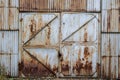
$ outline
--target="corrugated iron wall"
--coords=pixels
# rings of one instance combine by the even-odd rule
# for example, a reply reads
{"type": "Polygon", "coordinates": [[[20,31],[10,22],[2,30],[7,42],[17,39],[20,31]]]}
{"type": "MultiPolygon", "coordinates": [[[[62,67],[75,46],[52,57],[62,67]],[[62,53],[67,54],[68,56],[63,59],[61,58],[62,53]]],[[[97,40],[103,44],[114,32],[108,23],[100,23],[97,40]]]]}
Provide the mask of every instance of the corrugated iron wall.
{"type": "Polygon", "coordinates": [[[119,60],[120,56],[120,0],[102,0],[102,13],[101,11],[102,17],[102,29],[101,31],[102,35],[101,39],[102,37],[101,49],[101,53],[102,57],[101,55],[102,65],[101,63],[102,67],[102,72],[101,70],[102,75],[101,76],[105,78],[120,78],[120,64],[119,66],[120,58],[119,60]]]}
{"type": "Polygon", "coordinates": [[[57,11],[74,11],[85,12],[89,11],[87,12],[95,12],[93,11],[99,12],[100,10],[100,0],[20,0],[20,11],[52,11],[56,12],[57,11]]]}
{"type": "MultiPolygon", "coordinates": [[[[25,76],[30,76],[30,74],[44,76],[48,75],[54,77],[54,74],[58,76],[57,71],[60,71],[62,76],[68,75],[74,77],[74,75],[82,76],[79,75],[85,75],[89,76],[95,74],[95,76],[91,77],[93,78],[118,79],[120,78],[120,0],[0,0],[0,65],[5,68],[6,72],[8,76],[16,77],[24,75],[25,76]],[[93,53],[97,53],[98,58],[93,54],[92,57],[87,57],[95,64],[92,64],[95,68],[84,68],[88,71],[86,74],[83,68],[81,72],[77,72],[78,66],[74,64],[77,60],[77,56],[83,56],[84,54],[79,55],[78,51],[85,52],[86,49],[93,53]],[[96,21],[93,20],[90,25],[87,25],[85,29],[77,33],[75,33],[82,28],[74,27],[69,28],[70,25],[83,25],[82,24],[88,19],[89,22],[89,15],[95,17],[96,21]],[[36,69],[35,65],[42,67],[34,74],[34,70],[36,69]],[[88,32],[87,39],[83,38],[85,32],[88,32]],[[62,56],[62,60],[61,64],[58,64],[60,56],[62,56]],[[79,23],[79,16],[83,21],[83,23],[79,23]],[[97,28],[101,31],[100,32],[96,32],[92,34],[91,32],[97,31],[97,28]],[[37,26],[40,25],[40,27],[36,27],[34,30],[34,26],[37,26]],[[52,63],[50,60],[57,60],[52,63]],[[34,37],[37,36],[42,38],[42,39],[34,37]],[[70,23],[68,20],[72,23],[68,25],[65,25],[70,23]],[[35,46],[39,44],[43,46],[35,46]],[[88,48],[84,48],[87,44],[88,48]],[[94,27],[87,27],[93,25],[94,27]],[[96,25],[100,25],[101,26],[96,27],[96,25]],[[96,69],[97,74],[94,73],[96,69]],[[37,35],[39,32],[42,34],[37,35]],[[61,55],[57,56],[60,52],[61,55]],[[75,28],[78,28],[75,32],[75,28]],[[49,33],[50,30],[53,33],[49,33]],[[64,42],[61,45],[60,42],[64,42]],[[32,58],[31,56],[37,56],[32,58]],[[22,63],[23,60],[26,63],[22,63]],[[58,33],[61,29],[60,34],[58,33]],[[77,52],[78,54],[73,55],[77,52]],[[66,28],[67,30],[69,32],[66,32],[66,28]],[[73,33],[70,35],[71,31],[73,33]],[[93,45],[89,47],[88,45],[93,45]],[[48,52],[51,53],[52,54],[48,54],[48,52]],[[41,64],[41,62],[44,63],[45,64],[41,64]],[[77,14],[73,12],[79,13],[77,14]],[[75,37],[79,37],[79,39],[75,37]],[[53,55],[54,53],[54,57],[52,57],[53,55]],[[47,60],[43,59],[47,58],[47,60]],[[58,66],[60,67],[58,70],[58,66]],[[55,36],[58,35],[59,37],[55,36]],[[35,21],[32,20],[35,19],[35,21]],[[53,12],[58,12],[56,13],[53,12]],[[43,49],[38,49],[41,48],[43,49]],[[60,51],[59,50],[60,47],[60,51]]],[[[82,57],[83,65],[85,61],[82,57]]]]}
{"type": "Polygon", "coordinates": [[[14,76],[12,77],[18,76],[18,60],[19,44],[19,26],[18,22],[19,24],[18,18],[19,20],[18,16],[19,18],[18,1],[16,0],[0,0],[0,66],[4,68],[5,68],[6,74],[8,76],[14,76]]]}

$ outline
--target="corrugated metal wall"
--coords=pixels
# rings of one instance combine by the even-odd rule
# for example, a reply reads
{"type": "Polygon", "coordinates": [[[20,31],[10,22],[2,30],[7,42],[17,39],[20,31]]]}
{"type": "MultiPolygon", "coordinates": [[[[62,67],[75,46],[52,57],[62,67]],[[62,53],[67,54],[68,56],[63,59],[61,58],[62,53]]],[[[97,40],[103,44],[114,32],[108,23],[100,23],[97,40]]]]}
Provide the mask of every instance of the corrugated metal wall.
{"type": "Polygon", "coordinates": [[[100,0],[28,0],[30,1],[26,0],[20,0],[20,11],[74,11],[85,12],[89,11],[87,12],[95,12],[93,11],[99,12],[100,10],[100,0]]]}
{"type": "Polygon", "coordinates": [[[119,62],[120,62],[119,58],[120,54],[120,0],[103,0],[102,3],[102,13],[101,11],[102,17],[102,24],[101,22],[102,26],[102,35],[101,39],[102,37],[101,49],[101,53],[102,57],[101,55],[102,65],[101,63],[102,67],[102,72],[101,70],[102,75],[100,75],[104,78],[120,78],[120,67],[119,62]]]}
{"type": "Polygon", "coordinates": [[[19,12],[17,8],[18,8],[18,1],[16,0],[0,0],[0,67],[1,65],[4,69],[5,67],[6,75],[9,76],[14,76],[12,77],[18,76],[18,60],[19,44],[19,35],[18,37],[19,33],[19,26],[18,22],[19,24],[18,18],[19,12]]]}
{"type": "MultiPolygon", "coordinates": [[[[43,76],[45,75],[43,74],[52,76],[57,74],[53,74],[57,71],[56,65],[61,67],[59,71],[62,73],[62,77],[64,75],[70,75],[74,76],[74,74],[78,75],[83,74],[91,75],[91,72],[96,70],[92,69],[90,72],[88,69],[88,73],[84,73],[84,69],[83,72],[76,72],[78,66],[73,64],[79,54],[77,54],[71,57],[69,69],[65,69],[61,65],[68,61],[62,61],[60,66],[59,66],[58,63],[53,62],[52,64],[48,65],[48,63],[52,63],[48,60],[44,61],[43,62],[44,58],[48,57],[51,59],[52,53],[56,54],[52,58],[53,59],[58,60],[58,56],[57,56],[59,53],[63,53],[59,56],[61,56],[65,59],[62,60],[68,60],[69,62],[68,56],[66,59],[66,55],[74,55],[69,53],[71,49],[74,53],[80,50],[82,51],[82,48],[84,48],[84,46],[80,47],[78,42],[90,41],[94,40],[98,35],[98,42],[94,44],[99,46],[95,49],[99,49],[94,53],[99,53],[98,56],[98,60],[96,60],[97,58],[93,56],[93,62],[98,61],[99,65],[98,69],[96,69],[101,71],[96,71],[98,75],[97,78],[102,78],[109,79],[107,78],[116,79],[120,78],[120,0],[0,0],[0,54],[0,65],[4,67],[8,76],[20,76],[24,74],[26,76],[30,76],[30,74],[34,74],[34,72],[29,72],[30,70],[34,70],[35,69],[33,65],[37,65],[42,67],[37,71],[35,75],[39,74],[39,75],[43,76]],[[78,32],[77,35],[72,36],[67,35],[75,29],[75,27],[71,30],[66,23],[68,24],[66,19],[70,19],[72,21],[73,19],[72,25],[82,25],[74,22],[80,20],[78,19],[73,18],[68,18],[64,15],[75,16],[70,13],[74,12],[75,12],[86,14],[86,13],[91,14],[96,17],[98,14],[100,18],[97,20],[99,25],[102,25],[98,27],[100,31],[96,37],[97,32],[92,34],[88,32],[92,31],[91,32],[95,30],[97,28],[90,28],[84,30],[88,31],[87,39],[79,35],[83,35],[84,31],[78,32]],[[41,25],[40,27],[44,26],[49,26],[50,28],[44,29],[46,30],[40,33],[42,34],[37,36],[42,37],[43,40],[42,40],[38,38],[34,38],[36,34],[35,32],[41,30],[39,27],[36,29],[32,28],[34,27],[32,19],[35,19],[37,25],[41,25]],[[45,14],[53,13],[49,19],[48,16],[45,20],[40,17],[43,15],[35,15],[30,12],[37,12],[37,14],[39,14],[45,12],[45,13],[42,18],[45,18],[45,14]],[[33,58],[38,61],[36,61],[31,64],[32,58],[28,55],[29,53],[33,55],[30,56],[41,56],[41,57],[33,58]],[[60,42],[55,34],[61,36],[62,37],[58,37],[62,39],[63,44],[61,46],[59,42],[60,42]],[[47,49],[38,49],[37,43],[39,46],[39,43],[45,46],[41,46],[47,48],[47,49]],[[56,19],[54,23],[48,24],[46,24],[50,22],[51,18],[54,19],[54,16],[56,19]],[[41,68],[42,70],[47,72],[48,73],[41,74],[41,68]],[[71,46],[67,46],[70,45],[75,42],[77,42],[77,45],[75,44],[71,46]],[[46,64],[41,65],[39,61],[41,61],[46,64]],[[24,68],[22,62],[20,61],[25,61],[25,63],[24,68]],[[61,30],[61,34],[57,33],[60,29],[61,30]],[[77,68],[72,71],[72,67],[77,68]],[[50,31],[54,34],[48,33],[45,32],[49,32],[50,31]],[[61,51],[57,51],[59,50],[59,45],[61,49],[61,51]],[[42,19],[43,21],[44,22],[40,23],[39,23],[42,19]],[[47,44],[51,45],[53,46],[47,46],[47,44]],[[47,53],[50,51],[51,55],[47,53]],[[30,65],[32,69],[28,68],[30,65]],[[70,15],[66,13],[63,12],[68,12],[70,15]],[[58,25],[62,26],[61,29],[58,25]],[[37,52],[42,53],[42,54],[38,54],[37,52]],[[60,20],[64,21],[62,22],[58,21],[60,20]],[[57,26],[53,28],[53,25],[57,26]],[[92,35],[92,38],[88,37],[92,35]],[[30,49],[31,47],[36,49],[30,49]],[[50,67],[50,70],[46,68],[50,67]],[[59,24],[55,25],[57,22],[59,24]],[[47,36],[48,37],[43,37],[43,36],[47,36]],[[47,54],[43,56],[42,55],[44,54],[47,54]],[[57,14],[55,13],[53,12],[57,12],[57,14]],[[62,15],[60,14],[58,13],[62,13],[62,15]],[[68,33],[65,29],[67,29],[68,33]],[[76,38],[76,37],[76,36],[80,38],[76,38]],[[27,72],[23,72],[26,70],[27,72]],[[59,28],[58,30],[56,29],[59,28]],[[24,38],[23,36],[24,33],[24,38]],[[68,36],[67,38],[65,37],[68,36]],[[32,40],[33,37],[34,39],[32,40]]],[[[89,49],[89,51],[94,50],[90,45],[87,49],[89,49]]],[[[83,44],[81,43],[79,44],[85,45],[89,45],[89,42],[83,44]]],[[[83,14],[83,21],[85,21],[87,17],[86,18],[83,14]]],[[[96,26],[96,23],[92,25],[96,26]]]]}

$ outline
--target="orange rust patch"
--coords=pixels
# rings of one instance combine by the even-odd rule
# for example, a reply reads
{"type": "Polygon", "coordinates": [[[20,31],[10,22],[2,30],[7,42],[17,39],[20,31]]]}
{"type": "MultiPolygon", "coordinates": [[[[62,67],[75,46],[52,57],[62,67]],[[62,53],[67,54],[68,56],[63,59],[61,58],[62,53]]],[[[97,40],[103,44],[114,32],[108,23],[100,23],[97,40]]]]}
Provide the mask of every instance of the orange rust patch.
{"type": "Polygon", "coordinates": [[[86,58],[90,55],[88,47],[85,47],[84,50],[84,57],[86,58]]]}
{"type": "Polygon", "coordinates": [[[30,77],[30,76],[34,77],[38,77],[43,76],[41,77],[46,76],[53,76],[53,74],[51,73],[44,67],[36,61],[32,60],[31,61],[27,62],[29,61],[25,62],[22,61],[20,64],[19,62],[19,71],[20,71],[26,76],[30,77]]]}
{"type": "Polygon", "coordinates": [[[68,75],[69,73],[69,64],[68,66],[69,62],[67,61],[62,61],[61,64],[61,71],[64,75],[68,75]]]}
{"type": "Polygon", "coordinates": [[[84,41],[87,42],[87,39],[88,35],[86,29],[85,30],[84,37],[84,41]]]}
{"type": "Polygon", "coordinates": [[[31,20],[31,24],[29,25],[31,33],[32,34],[34,34],[36,31],[36,21],[35,20],[31,20]]]}

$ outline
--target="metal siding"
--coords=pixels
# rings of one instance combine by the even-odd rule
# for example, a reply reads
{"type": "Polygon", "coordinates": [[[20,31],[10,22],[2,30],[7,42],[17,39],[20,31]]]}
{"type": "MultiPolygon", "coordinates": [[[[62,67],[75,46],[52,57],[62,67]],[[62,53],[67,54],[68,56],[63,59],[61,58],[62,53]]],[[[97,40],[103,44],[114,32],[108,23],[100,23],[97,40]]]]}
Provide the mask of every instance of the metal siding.
{"type": "Polygon", "coordinates": [[[118,57],[102,57],[102,78],[106,78],[105,79],[107,78],[114,79],[118,78],[118,57]]]}
{"type": "Polygon", "coordinates": [[[118,58],[118,78],[120,78],[120,55],[118,58]]]}
{"type": "Polygon", "coordinates": [[[0,7],[18,7],[19,5],[19,0],[0,0],[0,7]]]}
{"type": "Polygon", "coordinates": [[[119,54],[120,47],[119,40],[120,42],[120,37],[119,33],[120,29],[120,9],[119,11],[120,7],[120,0],[102,0],[102,33],[103,31],[102,36],[101,50],[102,56],[102,73],[101,71],[102,75],[101,73],[102,78],[103,78],[107,79],[105,78],[115,79],[119,78],[119,72],[120,74],[119,70],[120,72],[119,67],[119,57],[118,57],[120,53],[119,54]]]}
{"type": "Polygon", "coordinates": [[[5,54],[18,54],[18,31],[0,31],[0,40],[1,38],[0,45],[0,50],[1,52],[0,53],[4,55],[5,54]]]}
{"type": "MultiPolygon", "coordinates": [[[[119,33],[120,29],[120,0],[4,0],[0,0],[0,40],[1,38],[0,45],[0,64],[5,70],[8,77],[10,76],[15,77],[19,75],[23,77],[56,77],[54,76],[61,77],[72,77],[76,78],[81,77],[87,77],[93,78],[100,77],[100,70],[101,72],[101,78],[108,79],[116,79],[120,78],[120,37],[119,33]],[[55,13],[30,13],[32,11],[39,12],[74,12],[72,13],[60,13],[60,15],[55,13]],[[25,11],[30,12],[28,13],[22,13],[20,16],[20,23],[18,20],[18,6],[20,11],[25,11]],[[100,13],[102,18],[102,23],[99,17],[98,12],[100,13]],[[74,14],[75,11],[80,12],[87,12],[85,13],[80,13],[74,14]],[[101,51],[99,50],[101,45],[101,51]],[[17,64],[19,59],[19,65],[17,64]],[[100,26],[101,28],[101,34],[100,31],[100,26]],[[19,49],[19,55],[18,52],[18,47],[19,49]],[[19,1],[21,2],[19,6],[19,1]],[[19,45],[18,43],[19,40],[19,45]]],[[[87,78],[84,80],[88,80],[87,78]]]]}
{"type": "Polygon", "coordinates": [[[4,6],[8,7],[8,0],[0,0],[0,7],[6,7],[4,6]]]}
{"type": "Polygon", "coordinates": [[[111,9],[118,9],[119,11],[120,7],[120,0],[102,0],[102,8],[103,10],[108,9],[106,10],[111,9]]]}
{"type": "Polygon", "coordinates": [[[1,56],[0,60],[1,58],[0,63],[1,63],[0,66],[2,66],[4,69],[5,67],[6,75],[11,76],[18,76],[18,31],[0,31],[0,40],[1,38],[0,45],[0,58],[1,56]]]}
{"type": "Polygon", "coordinates": [[[5,75],[10,76],[17,77],[18,75],[18,55],[8,55],[10,54],[6,55],[8,54],[1,55],[0,53],[0,66],[4,68],[2,69],[5,69],[5,75]]]}
{"type": "Polygon", "coordinates": [[[119,25],[120,22],[120,18],[119,20],[120,15],[119,10],[102,10],[102,32],[120,32],[120,23],[119,25]]]}
{"type": "Polygon", "coordinates": [[[92,12],[90,11],[95,12],[95,11],[98,12],[100,11],[100,6],[101,0],[87,0],[87,11],[90,12],[88,11],[92,12]]]}
{"type": "Polygon", "coordinates": [[[0,65],[4,70],[5,68],[5,75],[11,76],[10,75],[10,70],[11,72],[10,67],[11,69],[10,60],[10,55],[1,55],[0,53],[0,65]]]}
{"type": "Polygon", "coordinates": [[[20,11],[49,11],[47,12],[52,11],[78,11],[82,12],[91,11],[96,11],[96,12],[100,11],[100,0],[33,0],[35,1],[31,0],[27,1],[29,0],[20,0],[20,11]]]}
{"type": "Polygon", "coordinates": [[[102,53],[101,51],[103,57],[104,56],[116,56],[116,58],[119,54],[119,49],[120,51],[119,46],[120,46],[119,43],[120,35],[118,34],[102,34],[102,45],[101,43],[102,49],[102,53]]]}
{"type": "Polygon", "coordinates": [[[18,69],[18,54],[16,55],[11,55],[10,59],[11,57],[10,62],[11,60],[10,65],[11,70],[10,68],[11,71],[10,72],[11,75],[10,76],[14,77],[18,77],[18,73],[19,75],[18,71],[19,67],[18,69]]]}
{"type": "Polygon", "coordinates": [[[18,30],[18,26],[19,28],[18,23],[18,10],[15,8],[0,8],[0,13],[1,11],[0,16],[0,30],[18,30]]]}

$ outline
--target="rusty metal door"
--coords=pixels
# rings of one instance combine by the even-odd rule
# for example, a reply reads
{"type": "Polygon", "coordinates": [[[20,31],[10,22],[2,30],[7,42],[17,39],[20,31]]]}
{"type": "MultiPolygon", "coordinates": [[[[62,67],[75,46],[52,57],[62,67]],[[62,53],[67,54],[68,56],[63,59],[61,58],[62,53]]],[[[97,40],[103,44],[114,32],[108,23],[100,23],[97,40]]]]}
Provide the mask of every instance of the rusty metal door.
{"type": "Polygon", "coordinates": [[[62,57],[61,62],[61,72],[63,76],[73,76],[71,77],[80,76],[84,76],[95,77],[100,74],[99,73],[98,69],[99,67],[99,48],[98,44],[99,40],[99,15],[97,14],[92,14],[80,13],[82,14],[76,13],[64,13],[62,14],[61,33],[61,43],[62,41],[61,48],[61,53],[62,57]]]}
{"type": "Polygon", "coordinates": [[[51,77],[55,76],[58,71],[58,57],[59,39],[59,29],[60,25],[59,18],[59,14],[47,13],[43,14],[37,13],[23,13],[19,16],[21,16],[21,21],[20,19],[21,27],[22,40],[21,63],[19,65],[20,70],[19,70],[21,75],[28,76],[39,77],[44,76],[51,77]]]}
{"type": "Polygon", "coordinates": [[[21,13],[20,16],[21,17],[20,22],[21,29],[20,33],[21,35],[21,61],[19,65],[19,71],[21,75],[28,76],[50,76],[67,77],[65,76],[73,77],[78,76],[97,77],[99,74],[99,68],[100,60],[99,55],[100,57],[99,48],[100,48],[98,44],[99,44],[100,39],[99,38],[99,23],[100,19],[99,18],[99,14],[89,13],[21,13]]]}

